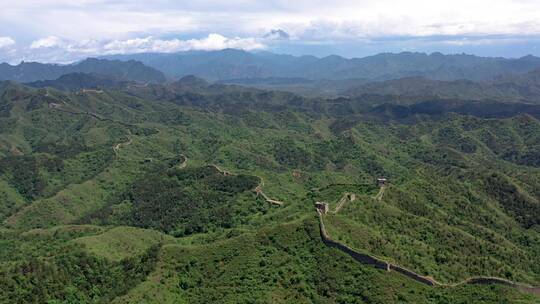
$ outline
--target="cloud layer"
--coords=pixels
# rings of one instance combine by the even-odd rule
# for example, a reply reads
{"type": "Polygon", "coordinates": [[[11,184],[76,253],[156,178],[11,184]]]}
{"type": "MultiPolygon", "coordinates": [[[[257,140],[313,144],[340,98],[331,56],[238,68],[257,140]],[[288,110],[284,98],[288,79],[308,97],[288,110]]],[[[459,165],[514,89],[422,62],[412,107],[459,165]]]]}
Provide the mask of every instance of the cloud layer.
{"type": "Polygon", "coordinates": [[[0,60],[43,59],[55,60],[63,53],[71,58],[81,55],[96,53],[162,51],[217,49],[230,47],[250,50],[268,47],[274,48],[280,44],[308,46],[333,43],[338,44],[353,42],[360,46],[394,37],[403,38],[449,37],[449,42],[463,45],[487,37],[513,37],[540,37],[540,1],[534,0],[430,0],[410,0],[406,1],[386,0],[298,0],[294,1],[276,0],[261,1],[251,0],[233,0],[225,1],[211,0],[189,1],[158,0],[152,1],[104,0],[20,0],[4,4],[0,13],[0,60]]]}
{"type": "Polygon", "coordinates": [[[241,49],[249,51],[266,48],[261,39],[251,38],[242,38],[236,37],[232,38],[228,38],[216,33],[213,33],[202,39],[191,39],[187,40],[173,39],[168,40],[158,39],[151,37],[130,39],[126,40],[116,40],[108,43],[103,46],[104,52],[108,54],[120,54],[144,52],[173,52],[193,50],[219,50],[229,48],[241,49]]]}
{"type": "Polygon", "coordinates": [[[0,49],[5,49],[11,47],[15,45],[15,41],[10,37],[0,37],[0,49]]]}
{"type": "MultiPolygon", "coordinates": [[[[264,43],[270,39],[262,38],[243,38],[235,37],[229,38],[216,33],[212,33],[200,39],[161,39],[150,36],[142,38],[106,40],[107,39],[97,40],[93,39],[73,40],[63,39],[56,36],[49,36],[32,41],[29,46],[16,51],[13,47],[16,41],[8,37],[0,37],[0,54],[2,54],[2,49],[11,51],[10,56],[18,56],[22,55],[25,60],[47,62],[68,63],[83,58],[103,55],[124,54],[151,52],[169,53],[185,51],[202,50],[210,51],[231,48],[249,51],[265,49],[268,46],[264,43]]],[[[8,55],[6,50],[5,55],[8,55]]]]}

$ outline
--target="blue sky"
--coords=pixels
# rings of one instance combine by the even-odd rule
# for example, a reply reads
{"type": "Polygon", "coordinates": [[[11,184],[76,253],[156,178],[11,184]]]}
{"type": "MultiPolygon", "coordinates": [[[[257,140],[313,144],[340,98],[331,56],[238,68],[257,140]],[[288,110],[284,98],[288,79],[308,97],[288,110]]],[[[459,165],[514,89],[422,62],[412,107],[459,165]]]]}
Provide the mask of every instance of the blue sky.
{"type": "Polygon", "coordinates": [[[298,55],[309,54],[320,56],[336,54],[348,57],[359,57],[384,52],[418,51],[423,52],[468,53],[486,56],[518,57],[529,54],[540,55],[540,0],[456,0],[450,1],[430,0],[335,0],[331,1],[313,0],[270,0],[262,1],[240,0],[217,1],[211,0],[187,1],[157,0],[152,1],[102,0],[18,0],[3,4],[0,13],[0,61],[15,63],[20,61],[69,62],[91,56],[147,52],[174,52],[192,50],[217,50],[225,48],[235,48],[253,51],[261,50],[298,55]]]}

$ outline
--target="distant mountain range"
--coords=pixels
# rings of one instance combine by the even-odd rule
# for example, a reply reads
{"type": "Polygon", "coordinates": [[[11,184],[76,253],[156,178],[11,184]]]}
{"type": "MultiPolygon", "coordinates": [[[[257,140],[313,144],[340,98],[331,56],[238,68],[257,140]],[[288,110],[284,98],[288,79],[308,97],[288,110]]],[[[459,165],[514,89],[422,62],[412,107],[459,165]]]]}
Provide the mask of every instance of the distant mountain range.
{"type": "Polygon", "coordinates": [[[388,102],[400,104],[411,104],[434,99],[483,100],[540,104],[540,58],[529,56],[516,59],[478,57],[470,55],[454,55],[411,53],[392,54],[388,53],[357,59],[347,59],[337,56],[319,58],[312,56],[297,57],[288,55],[278,55],[267,52],[252,53],[238,50],[227,49],[221,51],[199,52],[187,52],[172,54],[142,54],[110,56],[106,59],[90,58],[71,65],[32,63],[22,63],[18,65],[0,64],[0,80],[10,80],[26,83],[34,87],[51,87],[62,90],[76,90],[84,88],[116,88],[128,86],[130,82],[149,83],[163,83],[170,80],[186,77],[182,81],[196,81],[201,85],[201,78],[211,83],[240,85],[262,89],[287,91],[309,97],[335,97],[342,96],[362,99],[371,104],[388,102]]]}
{"type": "Polygon", "coordinates": [[[322,58],[311,56],[297,56],[275,54],[268,52],[259,52],[255,53],[231,49],[227,49],[219,51],[193,51],[168,54],[158,53],[150,53],[108,56],[103,58],[121,60],[136,60],[161,71],[171,77],[177,78],[188,75],[194,75],[209,80],[221,80],[263,78],[273,79],[280,78],[304,78],[310,80],[334,80],[353,79],[386,80],[407,77],[423,77],[436,80],[450,80],[465,79],[478,81],[492,79],[502,75],[524,73],[540,67],[540,58],[532,56],[527,56],[517,59],[482,57],[462,54],[454,55],[444,55],[440,53],[429,54],[405,52],[397,54],[385,53],[367,57],[349,59],[334,55],[322,58]]]}
{"type": "Polygon", "coordinates": [[[140,62],[132,60],[124,61],[89,58],[83,61],[69,65],[47,64],[32,62],[23,62],[17,65],[12,65],[5,63],[0,64],[0,80],[11,80],[19,82],[31,82],[56,79],[63,75],[73,73],[84,73],[100,75],[114,78],[120,80],[127,80],[141,82],[151,82],[155,83],[164,82],[166,79],[163,73],[140,62]]]}

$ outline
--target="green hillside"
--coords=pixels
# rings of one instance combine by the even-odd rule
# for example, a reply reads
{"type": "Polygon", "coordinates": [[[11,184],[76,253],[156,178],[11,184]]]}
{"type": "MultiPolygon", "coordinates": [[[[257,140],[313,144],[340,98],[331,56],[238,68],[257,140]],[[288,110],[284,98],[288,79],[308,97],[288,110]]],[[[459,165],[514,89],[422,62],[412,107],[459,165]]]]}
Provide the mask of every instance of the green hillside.
{"type": "Polygon", "coordinates": [[[483,303],[538,303],[540,298],[530,292],[498,284],[468,284],[451,287],[430,287],[393,271],[380,270],[357,262],[345,253],[322,243],[314,202],[328,202],[332,211],[345,193],[355,193],[355,200],[344,204],[337,213],[329,212],[323,217],[331,238],[357,251],[373,255],[448,284],[479,276],[492,276],[540,287],[540,123],[533,109],[522,112],[516,108],[501,115],[490,115],[494,104],[477,103],[473,109],[438,102],[412,106],[404,116],[396,106],[364,103],[358,100],[331,100],[302,98],[292,94],[209,84],[192,78],[166,85],[127,86],[114,89],[61,91],[48,88],[36,89],[8,82],[0,83],[0,281],[0,303],[483,303]],[[380,195],[376,179],[385,176],[390,182],[380,195]]]}

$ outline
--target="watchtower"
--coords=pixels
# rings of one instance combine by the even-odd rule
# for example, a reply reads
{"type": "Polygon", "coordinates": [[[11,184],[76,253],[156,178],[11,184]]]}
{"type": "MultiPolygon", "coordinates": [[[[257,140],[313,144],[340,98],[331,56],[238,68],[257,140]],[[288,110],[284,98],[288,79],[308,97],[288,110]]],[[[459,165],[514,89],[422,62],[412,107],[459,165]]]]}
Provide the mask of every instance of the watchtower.
{"type": "Polygon", "coordinates": [[[325,202],[316,202],[315,205],[316,209],[322,213],[322,214],[326,214],[329,210],[329,204],[325,202]]]}

